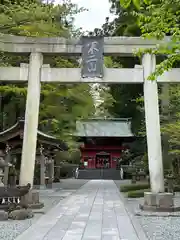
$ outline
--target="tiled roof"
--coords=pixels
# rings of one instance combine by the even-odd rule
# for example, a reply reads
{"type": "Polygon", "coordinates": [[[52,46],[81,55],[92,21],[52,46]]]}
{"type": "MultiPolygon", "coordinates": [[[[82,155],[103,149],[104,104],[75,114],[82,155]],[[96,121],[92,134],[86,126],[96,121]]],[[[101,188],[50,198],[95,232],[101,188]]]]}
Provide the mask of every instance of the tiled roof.
{"type": "MultiPolygon", "coordinates": [[[[7,129],[2,132],[0,132],[0,142],[5,142],[19,135],[20,133],[19,129],[20,130],[24,130],[24,120],[20,119],[18,122],[11,127],[7,129]]],[[[56,138],[56,137],[46,134],[38,130],[37,131],[37,141],[45,141],[50,145],[55,146],[59,148],[63,151],[67,151],[68,149],[68,144],[61,140],[56,138]]]]}
{"type": "Polygon", "coordinates": [[[109,119],[103,120],[105,119],[101,119],[95,120],[97,119],[91,119],[93,120],[81,121],[77,121],[76,124],[76,134],[74,134],[78,137],[132,137],[134,136],[131,130],[131,121],[128,120],[130,119],[113,119],[107,120],[109,119]]]}

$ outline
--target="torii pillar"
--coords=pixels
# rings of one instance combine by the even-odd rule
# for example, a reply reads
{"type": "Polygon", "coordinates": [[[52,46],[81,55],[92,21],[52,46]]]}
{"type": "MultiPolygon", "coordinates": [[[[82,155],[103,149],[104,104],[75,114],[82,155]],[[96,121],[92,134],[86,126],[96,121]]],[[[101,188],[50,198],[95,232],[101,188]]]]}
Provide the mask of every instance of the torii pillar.
{"type": "MultiPolygon", "coordinates": [[[[43,62],[43,54],[36,52],[30,54],[30,59],[28,71],[28,84],[26,104],[25,120],[24,131],[23,143],[21,163],[20,174],[20,185],[23,186],[27,185],[29,182],[33,187],[34,173],[35,163],[36,157],[37,135],[38,126],[39,108],[40,103],[41,81],[41,69],[43,62]]],[[[29,190],[31,191],[25,196],[20,200],[33,208],[41,208],[45,205],[39,202],[39,193],[36,191],[29,190]]]]}
{"type": "Polygon", "coordinates": [[[146,130],[147,142],[148,158],[149,170],[150,178],[151,192],[144,192],[144,205],[139,207],[144,210],[155,211],[169,211],[170,209],[174,209],[173,194],[164,192],[164,178],[163,167],[162,154],[161,137],[160,124],[159,109],[158,90],[157,81],[149,80],[148,77],[155,71],[156,65],[156,56],[149,54],[144,54],[143,58],[144,80],[144,100],[145,112],[146,130]]]}
{"type": "Polygon", "coordinates": [[[25,121],[24,132],[23,143],[22,154],[20,174],[20,186],[27,185],[29,182],[33,187],[34,171],[36,155],[37,133],[38,127],[39,108],[40,102],[41,80],[41,69],[43,62],[43,55],[40,53],[31,53],[30,56],[29,68],[28,77],[28,84],[26,104],[25,121]]]}

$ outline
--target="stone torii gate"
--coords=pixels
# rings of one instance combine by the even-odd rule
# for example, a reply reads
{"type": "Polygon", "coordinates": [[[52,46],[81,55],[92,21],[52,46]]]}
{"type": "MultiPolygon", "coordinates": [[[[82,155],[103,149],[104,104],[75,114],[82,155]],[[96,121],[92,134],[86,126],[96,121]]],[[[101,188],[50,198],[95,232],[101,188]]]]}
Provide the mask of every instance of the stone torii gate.
{"type": "MultiPolygon", "coordinates": [[[[131,69],[122,69],[104,68],[104,78],[81,78],[81,69],[52,68],[48,65],[43,65],[43,55],[51,55],[81,56],[82,52],[82,40],[58,38],[38,38],[0,35],[0,50],[8,53],[23,55],[25,54],[30,55],[29,65],[23,64],[19,67],[0,67],[0,80],[8,82],[21,82],[28,81],[28,88],[26,105],[25,124],[22,155],[20,179],[20,184],[25,185],[33,182],[38,122],[41,82],[54,83],[79,83],[83,82],[92,83],[119,83],[144,84],[144,98],[146,121],[146,129],[148,152],[149,168],[151,187],[151,193],[145,193],[145,205],[152,206],[155,197],[156,206],[160,206],[162,202],[166,199],[166,204],[169,208],[173,206],[173,198],[172,194],[164,193],[164,182],[162,156],[161,138],[159,112],[158,99],[158,92],[157,83],[165,83],[180,82],[179,76],[180,69],[174,69],[158,77],[156,81],[152,81],[146,80],[155,69],[156,65],[156,56],[148,54],[144,54],[142,61],[142,66],[137,66],[131,69]]],[[[162,42],[154,40],[145,40],[139,37],[114,37],[110,38],[104,38],[104,56],[133,56],[134,50],[151,48],[155,48],[157,44],[162,42]]]]}

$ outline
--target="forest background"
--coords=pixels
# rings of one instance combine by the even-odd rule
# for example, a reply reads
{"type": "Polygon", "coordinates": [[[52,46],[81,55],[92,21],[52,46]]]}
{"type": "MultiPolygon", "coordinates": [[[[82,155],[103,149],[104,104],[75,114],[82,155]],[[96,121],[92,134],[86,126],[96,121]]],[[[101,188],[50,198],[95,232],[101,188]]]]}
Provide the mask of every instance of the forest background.
{"type": "MultiPolygon", "coordinates": [[[[46,133],[53,135],[67,142],[71,150],[60,158],[77,164],[79,160],[79,154],[77,140],[73,137],[76,121],[80,119],[96,118],[132,118],[132,129],[138,140],[133,144],[132,149],[131,158],[136,159],[137,157],[147,163],[144,114],[143,99],[143,85],[99,85],[95,87],[90,84],[63,84],[42,84],[39,123],[39,129],[46,133]],[[95,104],[94,95],[95,89],[98,94],[99,104],[95,104]]],[[[152,52],[161,55],[157,59],[158,67],[155,73],[150,77],[153,81],[156,76],[173,67],[178,67],[180,58],[179,50],[180,50],[180,0],[122,0],[118,1],[114,0],[109,0],[111,4],[110,10],[115,15],[115,19],[111,22],[107,17],[105,22],[101,28],[88,33],[89,35],[116,36],[142,36],[146,38],[154,38],[161,39],[167,36],[173,36],[167,45],[159,46],[152,52]]],[[[51,1],[44,2],[37,0],[2,0],[0,6],[0,29],[1,33],[23,36],[43,37],[54,36],[69,38],[76,37],[80,38],[85,33],[80,29],[75,29],[74,20],[76,14],[86,10],[72,3],[68,0],[58,5],[54,5],[51,1]]],[[[161,119],[162,135],[163,156],[165,168],[170,168],[174,160],[178,160],[180,152],[179,148],[180,142],[180,106],[179,102],[180,92],[180,85],[175,85],[168,84],[163,86],[159,85],[159,98],[161,119]]],[[[10,127],[17,122],[18,118],[24,118],[25,111],[26,91],[26,85],[8,84],[1,82],[0,89],[0,130],[2,131],[10,127]]],[[[141,64],[141,59],[138,55],[131,57],[111,57],[105,58],[105,63],[106,67],[116,67],[133,68],[135,64],[141,64]]],[[[72,57],[46,57],[43,63],[48,63],[52,67],[70,68],[75,67],[79,67],[79,59],[72,57]]],[[[24,57],[11,56],[1,52],[0,55],[0,66],[18,66],[22,63],[28,63],[28,58],[24,57]]]]}

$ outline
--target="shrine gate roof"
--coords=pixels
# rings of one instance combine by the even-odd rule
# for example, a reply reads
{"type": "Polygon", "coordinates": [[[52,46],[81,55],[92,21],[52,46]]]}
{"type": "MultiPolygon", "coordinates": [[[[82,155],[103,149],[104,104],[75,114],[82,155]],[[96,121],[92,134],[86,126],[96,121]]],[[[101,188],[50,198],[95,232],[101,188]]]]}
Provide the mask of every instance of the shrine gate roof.
{"type": "Polygon", "coordinates": [[[134,137],[134,136],[131,129],[131,121],[132,120],[123,118],[124,119],[94,119],[79,121],[76,122],[76,132],[75,136],[80,137],[134,137]]]}
{"type": "MultiPolygon", "coordinates": [[[[19,120],[18,122],[11,127],[1,132],[0,133],[0,142],[2,143],[13,139],[18,136],[22,135],[22,134],[24,130],[24,120],[19,120]]],[[[37,141],[53,146],[64,151],[68,150],[68,148],[67,144],[63,141],[55,137],[44,133],[38,130],[37,133],[37,141]]]]}

